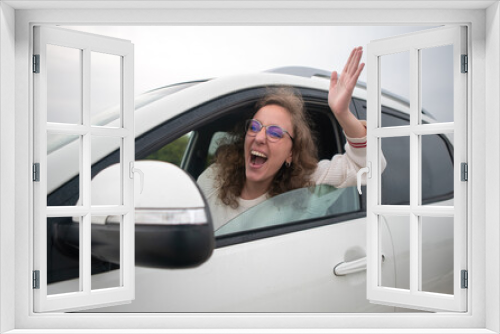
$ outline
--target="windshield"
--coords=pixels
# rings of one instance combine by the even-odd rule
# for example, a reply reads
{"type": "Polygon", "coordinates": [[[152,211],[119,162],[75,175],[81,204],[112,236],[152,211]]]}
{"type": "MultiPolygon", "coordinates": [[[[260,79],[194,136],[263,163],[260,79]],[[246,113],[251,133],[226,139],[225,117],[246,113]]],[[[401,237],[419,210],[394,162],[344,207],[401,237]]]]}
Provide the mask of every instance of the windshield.
{"type": "MultiPolygon", "coordinates": [[[[135,98],[135,112],[140,109],[164,97],[206,81],[207,80],[197,81],[176,84],[159,88],[143,93],[135,98]]],[[[120,106],[116,104],[116,106],[108,108],[92,116],[91,123],[94,126],[107,126],[120,118],[120,106]]],[[[53,134],[47,140],[47,153],[49,154],[72,142],[79,137],[62,135],[53,134]]]]}

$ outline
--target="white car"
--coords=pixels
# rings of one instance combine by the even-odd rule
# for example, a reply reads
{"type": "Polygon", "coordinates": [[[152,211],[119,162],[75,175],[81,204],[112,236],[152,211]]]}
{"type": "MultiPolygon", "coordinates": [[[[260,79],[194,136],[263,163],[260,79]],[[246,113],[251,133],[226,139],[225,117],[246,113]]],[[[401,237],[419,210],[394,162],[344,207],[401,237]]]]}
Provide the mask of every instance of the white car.
{"type": "MultiPolygon", "coordinates": [[[[393,307],[371,304],[366,298],[366,197],[358,193],[355,187],[343,189],[320,185],[313,190],[301,189],[280,195],[247,211],[215,232],[216,249],[205,263],[190,269],[161,269],[149,264],[144,257],[144,249],[150,246],[147,238],[140,237],[141,214],[147,211],[148,203],[143,201],[137,206],[135,299],[131,304],[91,310],[107,312],[389,312],[398,311],[393,307]]],[[[268,72],[219,78],[164,87],[146,93],[136,98],[136,160],[145,166],[163,161],[177,164],[195,179],[210,165],[220,139],[228,136],[252,116],[254,103],[263,95],[269,86],[284,85],[295,87],[302,95],[317,138],[319,159],[328,159],[344,150],[345,138],[327,103],[329,72],[306,68],[284,68],[268,72]]],[[[441,221],[424,230],[422,253],[427,268],[423,268],[422,285],[424,291],[453,293],[453,227],[441,221]]],[[[423,174],[422,196],[424,204],[435,205],[453,202],[453,175],[448,172],[453,165],[453,144],[450,138],[439,135],[428,135],[423,146],[423,174]]],[[[78,275],[76,222],[69,218],[50,221],[49,226],[49,292],[57,293],[66,291],[78,275]]],[[[382,239],[382,285],[409,289],[409,220],[402,215],[385,218],[382,239]]],[[[386,138],[381,142],[388,165],[382,176],[382,204],[409,204],[409,138],[386,138]]],[[[74,205],[78,200],[78,177],[75,171],[64,164],[73,143],[54,139],[49,148],[48,164],[62,168],[49,168],[48,205],[74,205]]],[[[119,258],[113,257],[113,217],[103,217],[93,225],[92,285],[106,287],[118,284],[119,258]]],[[[409,124],[408,103],[396,96],[384,92],[382,103],[382,127],[409,124]]],[[[100,144],[93,149],[92,176],[119,161],[119,155],[116,143],[100,144]]],[[[361,82],[355,89],[350,109],[359,119],[366,119],[366,88],[361,82]]],[[[92,187],[106,192],[109,187],[105,178],[95,177],[92,187]]],[[[102,124],[112,125],[114,112],[110,110],[100,115],[102,124]]],[[[157,180],[159,176],[146,172],[144,179],[157,180]]],[[[424,121],[433,122],[432,116],[424,113],[424,121]]],[[[154,188],[146,196],[156,196],[154,188]]]]}

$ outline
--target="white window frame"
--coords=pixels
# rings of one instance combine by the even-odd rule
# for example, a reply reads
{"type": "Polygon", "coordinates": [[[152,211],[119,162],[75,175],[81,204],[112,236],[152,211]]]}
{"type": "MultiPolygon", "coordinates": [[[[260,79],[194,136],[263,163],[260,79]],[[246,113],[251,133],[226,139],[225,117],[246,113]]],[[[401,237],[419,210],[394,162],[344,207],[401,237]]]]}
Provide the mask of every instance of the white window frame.
{"type": "Polygon", "coordinates": [[[367,56],[368,79],[367,80],[368,164],[372,168],[367,184],[367,296],[370,301],[390,305],[410,305],[418,309],[434,311],[453,311],[464,312],[467,308],[467,290],[462,288],[461,271],[467,269],[467,182],[460,179],[461,163],[467,163],[467,130],[466,126],[467,106],[467,73],[462,73],[461,64],[462,55],[467,55],[466,27],[457,25],[436,28],[409,34],[373,41],[368,45],[367,56]],[[453,46],[453,55],[450,59],[453,63],[453,118],[452,122],[427,124],[422,124],[421,50],[445,46],[453,46]],[[422,289],[422,225],[422,217],[445,217],[453,219],[453,294],[429,293],[422,289]],[[454,134],[454,169],[449,171],[454,174],[454,200],[452,206],[427,206],[422,204],[422,135],[454,134]],[[409,230],[409,289],[385,287],[380,282],[382,268],[380,258],[381,240],[379,228],[380,221],[384,215],[403,215],[408,218],[409,230]],[[382,107],[380,99],[381,94],[382,58],[387,55],[391,55],[403,52],[409,57],[410,99],[410,124],[406,126],[383,127],[381,121],[382,107]],[[383,205],[381,198],[382,179],[379,167],[381,157],[379,153],[382,149],[382,139],[391,137],[404,137],[409,139],[409,177],[410,201],[409,205],[383,205]]]}
{"type": "MultiPolygon", "coordinates": [[[[88,332],[110,332],[114,329],[125,328],[132,334],[131,328],[145,327],[136,332],[165,328],[164,332],[173,332],[181,328],[195,328],[194,332],[217,328],[210,332],[232,332],[236,329],[252,328],[257,332],[279,332],[286,328],[307,328],[309,332],[344,332],[341,328],[353,328],[350,333],[394,332],[413,332],[409,328],[418,327],[422,333],[456,332],[479,333],[500,332],[500,260],[500,230],[498,224],[500,217],[500,151],[492,149],[500,146],[499,126],[500,122],[500,11],[497,1],[438,1],[417,3],[412,6],[401,2],[370,1],[370,9],[364,9],[366,2],[333,1],[329,2],[304,1],[288,2],[275,1],[201,2],[163,2],[163,8],[140,11],[129,9],[102,11],[87,9],[63,9],[56,6],[72,6],[67,2],[31,2],[5,1],[0,3],[0,126],[0,244],[0,332],[35,333],[48,329],[52,332],[68,333],[72,329],[89,328],[88,332]],[[469,236],[469,311],[464,314],[392,314],[384,315],[342,314],[104,314],[58,314],[40,315],[32,313],[31,267],[30,253],[32,242],[32,204],[29,199],[32,185],[29,180],[32,151],[32,84],[29,73],[32,38],[30,33],[33,24],[194,24],[219,24],[229,25],[238,24],[326,25],[429,24],[468,24],[470,45],[469,108],[470,155],[469,176],[470,220],[469,236]]],[[[80,6],[121,6],[115,2],[89,2],[79,2],[80,6]]],[[[117,2],[132,6],[142,6],[135,2],[117,2]]]]}
{"type": "Polygon", "coordinates": [[[89,308],[94,305],[127,303],[134,299],[135,283],[134,240],[135,222],[134,193],[134,181],[131,176],[135,154],[134,113],[134,47],[129,41],[53,27],[37,26],[34,29],[34,53],[39,56],[39,72],[33,75],[34,89],[34,162],[40,165],[40,178],[33,186],[34,200],[33,230],[34,234],[34,268],[39,274],[39,287],[35,289],[34,308],[36,312],[75,310],[89,308]],[[48,123],[48,96],[47,45],[56,45],[71,48],[80,52],[82,107],[80,124],[48,123]],[[47,217],[71,217],[80,216],[79,290],[70,293],[49,294],[47,283],[47,217]],[[80,181],[79,188],[81,205],[65,207],[57,206],[47,206],[47,192],[49,169],[47,150],[47,134],[62,134],[78,136],[80,181]],[[120,215],[120,253],[119,286],[105,289],[93,289],[91,275],[91,223],[92,215],[120,215]],[[91,126],[91,86],[92,56],[94,52],[110,54],[120,61],[120,123],[116,128],[91,126]],[[97,135],[103,138],[113,138],[120,141],[120,189],[122,202],[118,205],[91,205],[91,194],[92,140],[97,135]]]}

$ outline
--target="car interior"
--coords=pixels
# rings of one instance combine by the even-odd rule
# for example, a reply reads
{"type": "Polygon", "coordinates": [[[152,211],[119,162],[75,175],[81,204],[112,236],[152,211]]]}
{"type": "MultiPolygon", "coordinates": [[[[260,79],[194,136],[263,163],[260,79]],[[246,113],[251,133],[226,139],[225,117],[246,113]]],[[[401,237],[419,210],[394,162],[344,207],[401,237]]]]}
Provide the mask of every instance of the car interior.
{"type": "MultiPolygon", "coordinates": [[[[243,125],[246,120],[251,118],[254,112],[252,103],[246,106],[238,106],[237,110],[228,113],[221,117],[202,126],[195,130],[191,138],[185,153],[185,158],[181,167],[191,174],[195,180],[209,166],[213,159],[211,146],[219,144],[214,140],[225,136],[221,134],[228,134],[244,131],[243,125]]],[[[306,107],[313,132],[316,138],[319,159],[329,159],[342,150],[342,143],[338,135],[338,131],[333,131],[336,124],[333,115],[327,106],[322,106],[317,103],[307,103],[306,107]],[[332,139],[332,135],[338,138],[332,139]]]]}

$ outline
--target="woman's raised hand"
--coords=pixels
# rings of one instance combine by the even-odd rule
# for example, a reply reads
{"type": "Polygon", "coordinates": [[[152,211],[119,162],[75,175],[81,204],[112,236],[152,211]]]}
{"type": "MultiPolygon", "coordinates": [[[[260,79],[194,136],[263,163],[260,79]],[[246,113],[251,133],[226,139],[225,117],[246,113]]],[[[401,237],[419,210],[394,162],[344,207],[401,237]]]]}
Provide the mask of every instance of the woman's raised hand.
{"type": "Polygon", "coordinates": [[[336,117],[342,116],[342,114],[349,112],[349,106],[352,94],[360,74],[363,69],[365,64],[360,62],[363,52],[362,47],[358,47],[353,49],[339,79],[338,74],[335,70],[331,76],[330,86],[328,100],[329,105],[336,117]]]}
{"type": "Polygon", "coordinates": [[[342,127],[346,135],[352,138],[361,138],[366,136],[366,128],[349,110],[349,106],[353,92],[360,74],[364,67],[364,63],[359,63],[362,55],[362,47],[358,47],[353,49],[339,79],[338,74],[335,70],[331,76],[328,99],[328,103],[337,120],[342,127]]]}

